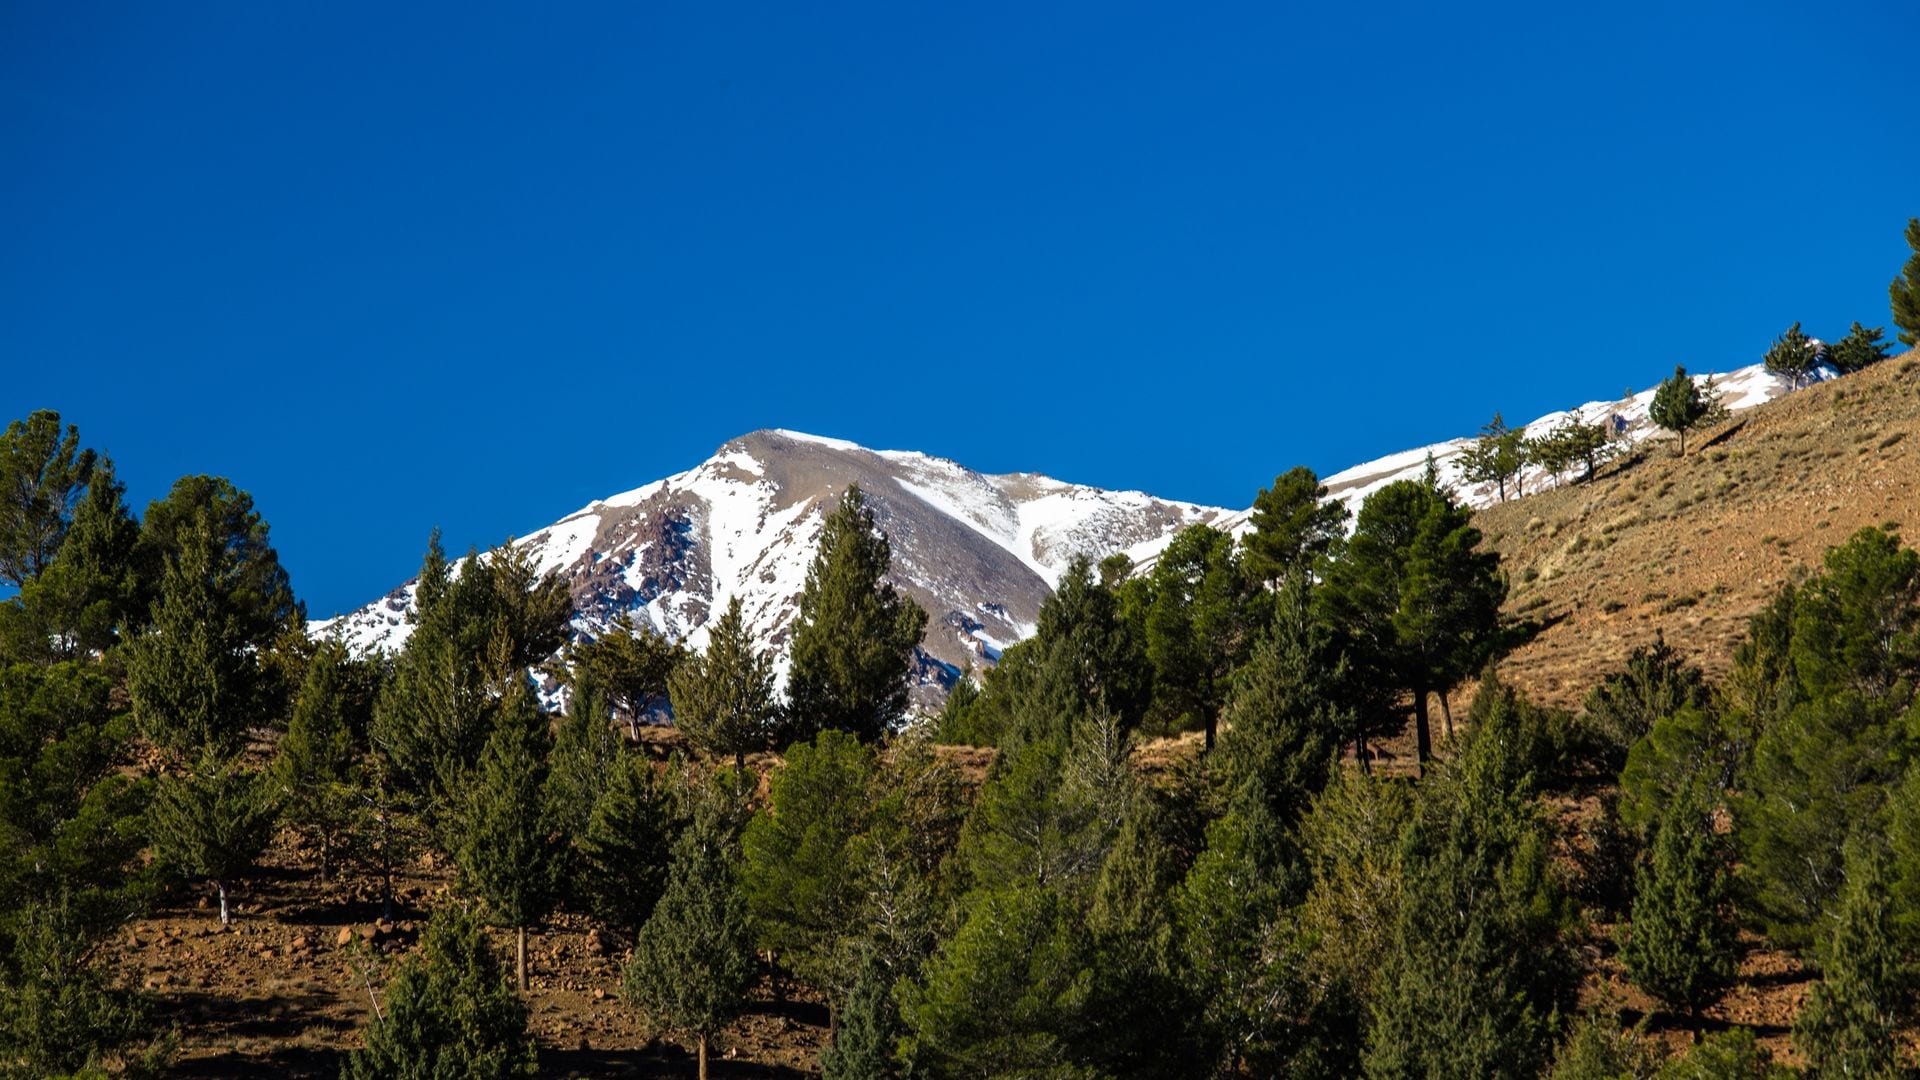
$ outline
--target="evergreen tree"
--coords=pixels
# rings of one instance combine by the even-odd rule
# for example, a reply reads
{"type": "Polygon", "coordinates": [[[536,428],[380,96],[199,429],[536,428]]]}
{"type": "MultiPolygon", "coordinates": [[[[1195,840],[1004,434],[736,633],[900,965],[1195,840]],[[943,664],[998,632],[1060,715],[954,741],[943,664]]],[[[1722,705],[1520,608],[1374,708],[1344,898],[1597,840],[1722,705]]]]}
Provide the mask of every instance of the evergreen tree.
{"type": "Polygon", "coordinates": [[[528,1007],[501,968],[476,918],[451,905],[439,908],[427,924],[420,950],[404,959],[386,989],[384,1006],[367,1032],[365,1047],[350,1054],[342,1071],[343,1080],[415,1080],[419,1078],[484,1078],[533,1077],[536,1073],[535,1045],[527,1031],[528,1007]]]}
{"type": "Polygon", "coordinates": [[[1242,567],[1232,536],[1203,524],[1180,530],[1156,562],[1150,581],[1151,600],[1145,615],[1145,650],[1153,668],[1154,710],[1167,729],[1203,727],[1208,751],[1214,746],[1219,712],[1233,671],[1244,660],[1266,606],[1256,601],[1258,585],[1242,567]]]}
{"type": "Polygon", "coordinates": [[[149,740],[184,756],[205,745],[229,752],[238,748],[249,726],[267,721],[273,709],[271,682],[260,665],[258,629],[249,613],[234,608],[227,581],[233,570],[222,539],[211,532],[205,521],[192,522],[175,535],[179,545],[166,566],[149,628],[129,646],[127,654],[128,688],[136,718],[149,740]]]}
{"type": "Polygon", "coordinates": [[[616,717],[626,720],[632,740],[639,741],[639,722],[668,698],[668,677],[686,658],[685,648],[649,628],[636,625],[628,611],[617,614],[611,627],[594,639],[571,647],[569,669],[576,679],[586,676],[605,694],[616,717]]]}
{"type": "Polygon", "coordinates": [[[1801,1074],[1796,1070],[1774,1064],[1770,1053],[1759,1045],[1751,1028],[1737,1027],[1709,1035],[1697,1042],[1684,1057],[1670,1060],[1658,1071],[1659,1080],[1793,1080],[1801,1074]]]}
{"type": "Polygon", "coordinates": [[[331,877],[339,847],[354,830],[360,816],[360,778],[352,730],[346,713],[349,706],[348,669],[353,662],[338,639],[323,642],[311,659],[273,767],[273,777],[282,797],[286,820],[318,848],[322,881],[331,877]]]}
{"type": "Polygon", "coordinates": [[[1343,535],[1348,512],[1343,503],[1328,498],[1328,492],[1311,469],[1298,466],[1276,477],[1271,487],[1261,489],[1254,501],[1250,522],[1253,529],[1242,538],[1247,573],[1255,580],[1275,584],[1291,570],[1306,570],[1343,535]]]}
{"type": "Polygon", "coordinates": [[[1895,277],[1889,287],[1889,291],[1894,321],[1899,330],[1899,340],[1909,346],[1920,346],[1920,218],[1910,218],[1905,231],[1905,238],[1913,252],[1904,265],[1903,272],[1895,277]]]}
{"type": "Polygon", "coordinates": [[[169,567],[187,556],[187,548],[212,543],[210,560],[219,605],[210,608],[232,624],[232,633],[264,655],[284,633],[295,632],[305,623],[305,608],[295,597],[286,574],[271,543],[269,526],[255,509],[251,495],[222,478],[199,475],[177,479],[166,498],[150,503],[142,520],[136,557],[142,562],[141,579],[165,591],[164,577],[169,567]]]}
{"type": "Polygon", "coordinates": [[[1587,1012],[1576,1024],[1556,1054],[1551,1068],[1545,1075],[1546,1080],[1652,1080],[1659,1072],[1663,1056],[1657,1042],[1649,1039],[1638,1029],[1623,1031],[1614,1017],[1604,1011],[1587,1012]]]}
{"type": "Polygon", "coordinates": [[[134,556],[140,532],[124,501],[125,487],[117,481],[111,460],[103,457],[95,462],[84,496],[79,500],[55,558],[36,575],[24,582],[14,600],[0,604],[0,660],[51,663],[100,655],[119,643],[122,626],[146,617],[139,607],[141,588],[134,556]]]}
{"type": "Polygon", "coordinates": [[[1884,327],[1868,330],[1856,321],[1851,324],[1848,334],[1830,349],[1828,355],[1835,367],[1843,373],[1852,373],[1862,370],[1887,358],[1888,350],[1884,340],[1884,327]]]}
{"type": "Polygon", "coordinates": [[[869,962],[863,965],[833,1032],[832,1041],[822,1053],[820,1061],[823,1080],[888,1080],[897,1075],[891,1050],[902,1032],[890,998],[890,985],[879,965],[869,962]]]}
{"type": "Polygon", "coordinates": [[[689,657],[668,679],[676,725],[693,748],[709,756],[732,756],[737,767],[743,767],[746,753],[764,749],[771,743],[779,715],[774,695],[771,657],[757,650],[744,623],[740,599],[736,595],[721,618],[710,624],[708,649],[689,657]]]}
{"type": "Polygon", "coordinates": [[[1362,507],[1354,533],[1340,557],[1329,564],[1323,587],[1314,593],[1317,616],[1356,667],[1362,680],[1403,688],[1412,695],[1419,759],[1424,763],[1432,754],[1427,697],[1434,691],[1444,693],[1490,657],[1497,643],[1499,609],[1507,591],[1497,553],[1479,550],[1481,535],[1472,525],[1472,512],[1430,483],[1402,480],[1373,493],[1362,507]]]}
{"type": "Polygon", "coordinates": [[[158,789],[150,815],[156,859],[187,877],[210,880],[218,893],[220,918],[223,925],[230,922],[227,886],[248,872],[265,849],[276,824],[277,806],[268,774],[245,772],[237,756],[227,757],[210,748],[203,752],[190,773],[165,778],[158,789]]]}
{"type": "Polygon", "coordinates": [[[526,991],[526,931],[551,911],[560,883],[561,859],[553,839],[554,819],[547,792],[546,721],[523,683],[511,690],[496,719],[460,816],[460,844],[456,856],[464,886],[485,899],[492,918],[516,931],[516,979],[521,992],[526,991]]]}
{"type": "Polygon", "coordinates": [[[1707,413],[1707,406],[1697,386],[1682,366],[1676,366],[1674,375],[1660,384],[1651,402],[1649,414],[1654,423],[1664,429],[1675,432],[1680,438],[1679,455],[1684,456],[1686,432],[1701,422],[1707,413]]]}
{"type": "Polygon", "coordinates": [[[1578,978],[1560,935],[1565,908],[1548,866],[1548,841],[1529,799],[1532,793],[1508,740],[1475,730],[1456,765],[1424,794],[1431,802],[1402,836],[1399,906],[1367,1036],[1364,1073],[1371,1077],[1532,1077],[1546,1064],[1560,1013],[1570,1006],[1578,978]]]}
{"type": "Polygon", "coordinates": [[[1844,862],[1845,882],[1820,958],[1822,979],[1809,996],[1795,1024],[1794,1045],[1809,1060],[1808,1074],[1816,1080],[1832,1077],[1890,1077],[1901,1075],[1898,1033],[1911,1014],[1912,982],[1894,933],[1886,900],[1888,883],[1884,854],[1865,841],[1849,842],[1844,862]]]}
{"type": "Polygon", "coordinates": [[[1616,770],[1622,766],[1630,749],[1653,730],[1655,723],[1686,707],[1703,707],[1708,699],[1702,670],[1685,664],[1659,633],[1651,646],[1639,646],[1629,654],[1624,670],[1610,675],[1588,694],[1584,706],[1587,726],[1596,733],[1608,754],[1607,767],[1616,770]]]}
{"type": "Polygon", "coordinates": [[[138,1078],[161,1075],[174,1049],[174,1040],[156,1033],[145,1000],[113,986],[95,956],[94,941],[65,897],[8,912],[16,932],[0,935],[0,1077],[28,1080],[57,1076],[138,1078]]]}
{"type": "Polygon", "coordinates": [[[1821,358],[1821,346],[1801,330],[1801,325],[1797,320],[1777,339],[1763,356],[1765,370],[1786,378],[1790,389],[1800,388],[1821,358]]]}
{"type": "Polygon", "coordinates": [[[1736,929],[1731,916],[1730,878],[1726,855],[1712,825],[1712,806],[1697,782],[1670,802],[1654,833],[1650,860],[1642,866],[1637,878],[1630,925],[1621,948],[1621,958],[1635,984],[1666,1005],[1696,1018],[1702,1008],[1718,999],[1733,979],[1737,951],[1736,929]]]}
{"type": "Polygon", "coordinates": [[[770,778],[770,807],[752,819],[743,836],[742,890],[763,946],[781,953],[801,978],[816,987],[834,987],[843,976],[841,939],[854,929],[865,882],[857,849],[867,825],[868,789],[874,774],[873,753],[848,732],[822,731],[813,742],[791,746],[784,765],[770,778]]]}
{"type": "Polygon", "coordinates": [[[1280,583],[1273,622],[1235,678],[1224,716],[1226,720],[1219,773],[1228,792],[1260,802],[1276,821],[1286,824],[1296,821],[1324,785],[1341,742],[1355,727],[1351,713],[1337,701],[1337,686],[1347,676],[1342,659],[1330,658],[1330,634],[1313,620],[1310,589],[1304,574],[1290,574],[1280,583]]]}
{"type": "Polygon", "coordinates": [[[96,459],[95,450],[80,448],[77,427],[69,423],[62,433],[59,412],[39,409],[23,420],[11,421],[0,437],[0,580],[18,588],[39,575],[54,558],[63,541],[76,506],[89,484],[96,459]]]}
{"type": "Polygon", "coordinates": [[[1508,482],[1513,482],[1516,495],[1523,494],[1520,483],[1522,471],[1529,462],[1524,428],[1512,429],[1505,425],[1501,415],[1497,411],[1491,422],[1483,428],[1473,445],[1461,451],[1460,458],[1461,475],[1470,483],[1490,483],[1495,485],[1500,502],[1506,502],[1508,482]]]}
{"type": "Polygon", "coordinates": [[[560,722],[549,758],[549,797],[555,813],[555,826],[578,845],[585,836],[590,817],[621,769],[623,753],[619,731],[614,727],[606,699],[596,678],[583,671],[574,672],[566,711],[560,722]]]}
{"type": "Polygon", "coordinates": [[[582,890],[597,917],[631,941],[650,916],[666,885],[673,839],[682,824],[644,755],[628,754],[616,762],[604,791],[600,795],[578,844],[582,873],[582,890]]]}
{"type": "Polygon", "coordinates": [[[729,821],[705,805],[675,843],[668,887],[639,935],[623,979],[623,996],[644,1012],[650,1022],[695,1040],[700,1080],[707,1080],[708,1041],[741,1010],[753,976],[753,942],[746,907],[732,872],[739,851],[729,821]]]}
{"type": "Polygon", "coordinates": [[[889,731],[905,710],[911,685],[913,649],[921,642],[927,613],[884,578],[890,569],[891,546],[858,486],[849,485],[837,510],[826,517],[816,557],[809,569],[793,631],[789,683],[791,739],[802,740],[823,729],[846,730],[867,741],[876,741],[889,731]]]}

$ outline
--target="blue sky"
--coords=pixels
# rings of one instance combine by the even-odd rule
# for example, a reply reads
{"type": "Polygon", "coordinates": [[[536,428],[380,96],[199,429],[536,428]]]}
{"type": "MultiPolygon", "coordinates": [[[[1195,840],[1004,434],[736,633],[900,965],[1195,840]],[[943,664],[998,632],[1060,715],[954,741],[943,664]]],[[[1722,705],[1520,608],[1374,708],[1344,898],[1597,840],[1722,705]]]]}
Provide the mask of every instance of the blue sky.
{"type": "Polygon", "coordinates": [[[1512,420],[1653,383],[1677,364],[1720,370],[1751,363],[1792,319],[1823,335],[1888,321],[1886,286],[1907,254],[1900,230],[1920,209],[1920,150],[1910,61],[1920,10],[1908,0],[1831,4],[1369,5],[107,4],[20,0],[0,13],[0,419],[52,406],[117,459],[139,507],[183,473],[223,473],[254,494],[314,615],[355,606],[410,575],[435,524],[458,550],[536,528],[589,501],[693,465],[737,433],[773,425],[946,455],[985,471],[1023,470],[1236,507],[1294,463],[1328,472],[1383,453],[1471,431],[1498,409],[1512,420]]]}

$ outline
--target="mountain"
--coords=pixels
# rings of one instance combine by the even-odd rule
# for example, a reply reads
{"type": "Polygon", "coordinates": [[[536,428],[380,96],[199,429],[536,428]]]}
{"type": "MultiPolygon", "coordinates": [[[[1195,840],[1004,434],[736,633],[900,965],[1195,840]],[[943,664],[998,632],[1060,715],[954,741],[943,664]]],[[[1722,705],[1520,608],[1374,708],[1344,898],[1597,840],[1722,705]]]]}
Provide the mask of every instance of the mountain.
{"type": "MultiPolygon", "coordinates": [[[[1039,608],[1075,554],[1098,558],[1160,543],[1184,526],[1229,518],[1225,509],[1064,483],[1038,474],[985,475],[945,459],[908,451],[873,451],[845,441],[781,430],[762,430],[734,439],[693,469],[594,503],[516,542],[537,557],[538,567],[566,579],[575,603],[574,632],[591,637],[623,612],[663,633],[703,648],[706,621],[738,595],[755,636],[775,651],[782,678],[797,603],[825,519],[849,483],[860,485],[893,547],[892,581],[927,610],[930,624],[917,662],[922,701],[935,701],[964,669],[993,663],[1005,647],[1034,632],[1039,608]]],[[[355,649],[398,649],[410,632],[411,581],[358,611],[310,626],[317,635],[339,630],[355,649]]]]}
{"type": "MultiPolygon", "coordinates": [[[[1250,513],[1064,483],[1039,474],[984,475],[949,460],[909,451],[867,449],[850,442],[784,430],[762,430],[734,439],[693,469],[594,503],[516,542],[536,555],[539,567],[565,578],[575,603],[574,633],[592,637],[623,611],[660,632],[703,648],[708,618],[739,595],[750,627],[764,646],[774,649],[781,678],[797,603],[824,519],[849,483],[860,485],[893,544],[892,580],[928,612],[930,624],[916,663],[922,704],[935,703],[964,669],[992,664],[1004,648],[1034,632],[1039,608],[1074,555],[1127,554],[1140,569],[1150,566],[1178,530],[1200,522],[1238,533],[1248,529],[1250,513]]],[[[1356,511],[1366,496],[1395,480],[1420,477],[1431,458],[1441,478],[1473,506],[1490,507],[1498,498],[1489,485],[1469,485],[1459,475],[1459,455],[1473,440],[1461,438],[1388,455],[1326,477],[1330,494],[1356,511]]],[[[357,611],[310,625],[315,635],[339,631],[355,649],[398,649],[410,632],[411,581],[357,611]]],[[[1662,435],[1648,419],[1652,390],[1549,414],[1526,424],[1529,435],[1545,434],[1573,412],[1588,422],[1606,418],[1623,440],[1638,441],[1662,435]]],[[[1730,412],[1750,408],[1786,393],[1785,382],[1757,365],[1726,375],[1708,377],[1730,412]]],[[[1532,469],[1522,478],[1529,492],[1555,485],[1532,469]]]]}

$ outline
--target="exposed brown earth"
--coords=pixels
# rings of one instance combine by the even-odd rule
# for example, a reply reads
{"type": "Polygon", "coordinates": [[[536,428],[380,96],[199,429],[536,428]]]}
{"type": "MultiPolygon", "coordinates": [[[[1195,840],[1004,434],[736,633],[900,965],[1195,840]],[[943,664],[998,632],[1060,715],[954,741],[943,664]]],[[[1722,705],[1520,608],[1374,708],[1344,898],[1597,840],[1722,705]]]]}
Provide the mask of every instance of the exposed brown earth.
{"type": "Polygon", "coordinates": [[[1476,520],[1512,577],[1508,613],[1545,624],[1540,634],[1501,663],[1502,676],[1543,704],[1577,707],[1589,688],[1659,633],[1715,680],[1726,673],[1751,616],[1772,599],[1782,585],[1816,569],[1824,552],[1862,527],[1896,526],[1911,536],[1920,533],[1920,353],[1911,352],[1854,375],[1800,390],[1689,438],[1684,459],[1670,441],[1655,442],[1589,484],[1572,483],[1486,509],[1476,520]]]}

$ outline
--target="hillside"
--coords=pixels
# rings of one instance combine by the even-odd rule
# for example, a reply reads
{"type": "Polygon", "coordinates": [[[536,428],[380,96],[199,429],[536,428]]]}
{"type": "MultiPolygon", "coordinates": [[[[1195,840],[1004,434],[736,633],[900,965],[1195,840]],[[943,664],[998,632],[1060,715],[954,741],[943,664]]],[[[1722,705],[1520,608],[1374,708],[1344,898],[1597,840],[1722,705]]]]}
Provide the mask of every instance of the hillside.
{"type": "Polygon", "coordinates": [[[1543,703],[1574,707],[1598,679],[1659,632],[1714,679],[1725,673],[1750,616],[1773,597],[1781,584],[1816,567],[1825,551],[1861,527],[1892,525],[1912,539],[1920,519],[1920,355],[1911,351],[1853,376],[1812,386],[1735,415],[1723,425],[1690,438],[1686,458],[1676,457],[1670,440],[1653,440],[1590,484],[1569,484],[1482,509],[1477,523],[1502,555],[1512,582],[1508,612],[1545,624],[1538,636],[1503,662],[1501,673],[1543,703]]]}

